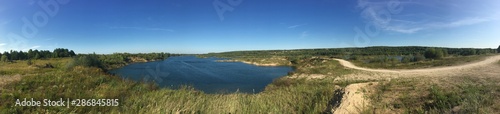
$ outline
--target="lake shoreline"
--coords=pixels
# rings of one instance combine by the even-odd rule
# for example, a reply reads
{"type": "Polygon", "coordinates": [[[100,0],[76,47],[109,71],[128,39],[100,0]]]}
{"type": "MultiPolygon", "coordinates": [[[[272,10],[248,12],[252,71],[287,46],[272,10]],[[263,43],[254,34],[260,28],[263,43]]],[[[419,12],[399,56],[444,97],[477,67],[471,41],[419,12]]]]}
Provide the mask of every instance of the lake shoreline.
{"type": "Polygon", "coordinates": [[[216,60],[216,62],[242,62],[242,63],[254,65],[259,66],[287,66],[285,65],[280,65],[276,63],[271,63],[265,64],[261,63],[253,62],[238,60],[234,60],[230,59],[232,60],[216,60]]]}
{"type": "Polygon", "coordinates": [[[161,88],[166,87],[179,88],[186,84],[190,85],[196,89],[208,93],[219,93],[238,91],[244,93],[258,93],[264,91],[265,87],[277,78],[285,77],[289,72],[294,71],[294,67],[280,66],[276,64],[269,64],[247,65],[253,63],[247,62],[243,62],[235,60],[224,60],[220,58],[200,58],[189,56],[180,56],[176,57],[170,57],[163,62],[159,61],[159,63],[151,62],[153,63],[130,64],[126,66],[115,69],[107,73],[118,75],[118,76],[136,81],[143,80],[145,75],[148,79],[152,79],[161,88]],[[259,67],[259,65],[272,65],[278,67],[259,67]],[[221,62],[234,62],[228,64],[221,62]]]}

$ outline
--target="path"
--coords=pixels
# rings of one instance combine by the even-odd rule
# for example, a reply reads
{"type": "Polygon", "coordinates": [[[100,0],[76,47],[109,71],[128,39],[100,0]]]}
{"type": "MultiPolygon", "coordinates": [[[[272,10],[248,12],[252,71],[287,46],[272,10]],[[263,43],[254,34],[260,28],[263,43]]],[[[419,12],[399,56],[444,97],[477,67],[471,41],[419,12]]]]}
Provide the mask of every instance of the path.
{"type": "MultiPolygon", "coordinates": [[[[455,66],[432,68],[419,69],[399,70],[377,69],[365,68],[356,66],[350,62],[345,60],[339,59],[333,59],[339,61],[339,63],[345,67],[358,70],[365,71],[367,72],[363,73],[353,74],[343,77],[345,78],[356,79],[372,79],[379,80],[387,78],[412,77],[420,77],[425,76],[429,77],[446,76],[459,76],[463,75],[484,76],[491,76],[498,77],[500,73],[500,65],[497,65],[500,60],[500,55],[497,55],[486,58],[485,60],[473,63],[455,66]]],[[[349,85],[345,88],[345,92],[340,106],[332,111],[335,114],[347,114],[358,113],[369,104],[370,100],[362,96],[366,95],[359,90],[362,89],[369,91],[371,87],[368,83],[358,83],[349,85]]]]}

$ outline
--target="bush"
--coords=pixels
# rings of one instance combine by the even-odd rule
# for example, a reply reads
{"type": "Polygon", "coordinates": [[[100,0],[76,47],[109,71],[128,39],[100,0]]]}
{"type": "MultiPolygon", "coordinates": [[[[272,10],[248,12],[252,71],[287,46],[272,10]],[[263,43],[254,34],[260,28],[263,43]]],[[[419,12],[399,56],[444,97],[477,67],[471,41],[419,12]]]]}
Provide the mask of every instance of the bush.
{"type": "Polygon", "coordinates": [[[93,67],[99,68],[103,69],[103,65],[96,55],[81,55],[83,56],[78,56],[73,58],[71,62],[68,64],[67,68],[72,68],[76,66],[93,67]]]}
{"type": "Polygon", "coordinates": [[[4,62],[8,62],[10,60],[8,58],[5,54],[1,56],[1,61],[4,62]]]}
{"type": "Polygon", "coordinates": [[[414,60],[414,57],[410,56],[404,56],[401,61],[403,63],[408,63],[412,61],[413,58],[414,60]]]}
{"type": "Polygon", "coordinates": [[[472,55],[476,55],[476,50],[474,49],[464,49],[461,53],[460,55],[467,56],[472,55]]]}
{"type": "Polygon", "coordinates": [[[33,65],[33,63],[31,59],[30,58],[27,62],[27,65],[33,65]]]}
{"type": "Polygon", "coordinates": [[[426,58],[426,57],[420,54],[416,54],[412,60],[412,62],[416,62],[425,60],[426,58]]]}
{"type": "Polygon", "coordinates": [[[444,53],[442,49],[441,49],[430,48],[426,50],[424,55],[426,58],[433,59],[441,59],[444,55],[444,53]]]}

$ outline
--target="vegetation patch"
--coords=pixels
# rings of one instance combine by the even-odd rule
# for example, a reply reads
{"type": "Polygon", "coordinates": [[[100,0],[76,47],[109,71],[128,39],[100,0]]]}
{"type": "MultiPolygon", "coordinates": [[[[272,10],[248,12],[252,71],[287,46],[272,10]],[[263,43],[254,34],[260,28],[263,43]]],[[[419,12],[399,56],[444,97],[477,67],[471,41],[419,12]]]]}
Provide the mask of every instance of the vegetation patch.
{"type": "Polygon", "coordinates": [[[150,112],[157,113],[321,113],[327,108],[329,100],[333,98],[335,86],[328,81],[306,81],[302,79],[296,79],[282,78],[280,82],[287,82],[285,83],[274,83],[265,88],[266,90],[258,94],[244,94],[240,93],[226,94],[206,94],[199,92],[187,87],[180,90],[170,90],[164,89],[148,93],[147,93],[142,97],[133,97],[131,107],[141,106],[141,108],[137,108],[127,109],[127,112],[142,113],[150,112]]]}
{"type": "Polygon", "coordinates": [[[389,113],[395,113],[391,111],[396,111],[396,113],[494,113],[500,111],[498,102],[500,101],[500,85],[491,80],[487,83],[483,83],[477,80],[486,81],[483,79],[479,79],[472,77],[464,76],[454,80],[462,80],[449,85],[445,84],[430,83],[422,82],[425,80],[417,79],[400,79],[382,83],[377,89],[377,93],[370,96],[370,98],[374,101],[374,105],[366,112],[389,113]]]}
{"type": "Polygon", "coordinates": [[[397,59],[392,56],[375,56],[359,57],[360,59],[355,60],[351,60],[355,65],[363,67],[372,68],[393,69],[411,69],[426,68],[435,67],[450,66],[470,63],[476,61],[484,60],[487,57],[492,55],[473,55],[471,56],[449,56],[444,58],[438,59],[425,59],[421,60],[419,59],[415,59],[418,57],[414,56],[402,56],[402,60],[397,59]],[[407,58],[411,58],[409,59],[407,61],[407,58]]]}

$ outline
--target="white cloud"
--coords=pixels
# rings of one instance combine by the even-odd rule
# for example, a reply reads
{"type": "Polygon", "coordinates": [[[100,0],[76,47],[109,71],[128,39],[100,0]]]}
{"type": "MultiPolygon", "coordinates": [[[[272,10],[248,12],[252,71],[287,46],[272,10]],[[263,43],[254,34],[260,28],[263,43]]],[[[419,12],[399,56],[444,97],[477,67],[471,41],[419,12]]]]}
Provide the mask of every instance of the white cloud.
{"type": "Polygon", "coordinates": [[[308,31],[304,31],[300,34],[300,38],[305,38],[309,36],[309,35],[308,31]]]}
{"type": "Polygon", "coordinates": [[[6,43],[0,43],[0,46],[8,45],[6,43]]]}
{"type": "MultiPolygon", "coordinates": [[[[358,4],[356,7],[363,10],[361,13],[361,17],[365,19],[368,23],[372,24],[378,28],[382,30],[395,32],[402,33],[406,33],[410,34],[425,30],[440,29],[452,28],[466,26],[471,25],[498,20],[499,15],[485,15],[467,14],[463,14],[451,17],[448,15],[440,15],[440,13],[427,12],[423,12],[404,14],[392,14],[390,19],[384,16],[380,17],[384,10],[386,10],[387,4],[389,2],[369,2],[366,0],[358,0],[358,4]]],[[[404,10],[406,5],[420,5],[417,7],[424,8],[435,8],[433,4],[420,1],[413,1],[409,0],[411,1],[401,3],[404,10]]],[[[439,2],[439,1],[435,3],[443,5],[449,2],[439,2]]]]}
{"type": "Polygon", "coordinates": [[[42,46],[33,46],[29,49],[36,49],[42,46]]]}
{"type": "Polygon", "coordinates": [[[158,31],[173,32],[175,31],[171,29],[158,28],[154,28],[140,27],[110,27],[108,28],[115,29],[128,29],[143,30],[158,31]]]}
{"type": "Polygon", "coordinates": [[[287,27],[290,29],[294,29],[298,27],[308,25],[306,24],[297,24],[299,25],[294,25],[287,27]]]}
{"type": "Polygon", "coordinates": [[[474,17],[476,18],[467,18],[459,20],[453,21],[448,23],[442,24],[435,24],[434,26],[442,28],[451,27],[456,27],[463,26],[472,25],[484,22],[491,21],[492,21],[492,19],[486,18],[474,17]]]}
{"type": "Polygon", "coordinates": [[[386,27],[385,30],[393,31],[403,33],[414,33],[423,29],[424,28],[405,28],[391,27],[386,27]]]}

